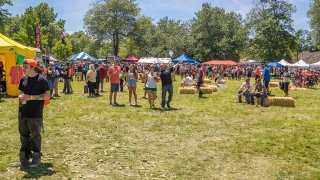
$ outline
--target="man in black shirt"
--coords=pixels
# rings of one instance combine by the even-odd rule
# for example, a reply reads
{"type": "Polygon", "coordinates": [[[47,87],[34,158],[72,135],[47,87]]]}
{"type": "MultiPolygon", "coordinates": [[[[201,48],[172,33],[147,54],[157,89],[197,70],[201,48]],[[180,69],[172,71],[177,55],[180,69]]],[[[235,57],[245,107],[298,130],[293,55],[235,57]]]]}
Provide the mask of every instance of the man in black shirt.
{"type": "Polygon", "coordinates": [[[175,69],[176,65],[172,67],[173,66],[166,68],[167,67],[163,64],[160,64],[160,76],[162,84],[162,100],[161,107],[164,108],[166,104],[169,109],[171,108],[170,105],[171,100],[172,102],[173,92],[172,79],[171,75],[173,71],[174,73],[174,67],[175,69]],[[168,95],[168,99],[166,102],[166,94],[168,91],[169,97],[168,95]]]}
{"type": "Polygon", "coordinates": [[[18,113],[20,139],[21,143],[20,154],[19,153],[20,159],[19,166],[24,165],[28,162],[29,159],[32,155],[32,161],[29,167],[35,167],[39,165],[41,161],[41,136],[40,131],[42,126],[42,122],[44,103],[44,99],[50,99],[50,90],[47,79],[43,75],[36,72],[37,66],[37,62],[31,59],[27,59],[23,65],[23,69],[25,76],[20,80],[19,89],[22,92],[19,96],[19,115],[18,113]]]}

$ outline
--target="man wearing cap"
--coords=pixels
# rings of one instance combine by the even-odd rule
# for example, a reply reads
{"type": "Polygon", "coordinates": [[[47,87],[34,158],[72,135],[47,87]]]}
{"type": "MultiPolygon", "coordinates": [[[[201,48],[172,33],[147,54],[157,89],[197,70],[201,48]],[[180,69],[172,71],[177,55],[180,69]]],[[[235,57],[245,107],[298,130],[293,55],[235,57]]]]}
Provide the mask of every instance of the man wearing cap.
{"type": "Polygon", "coordinates": [[[30,157],[32,157],[32,162],[28,165],[31,167],[35,167],[39,165],[41,161],[41,135],[40,131],[42,126],[42,122],[44,103],[44,99],[50,99],[50,89],[47,80],[43,74],[38,74],[36,69],[38,65],[36,61],[31,59],[27,59],[23,65],[23,71],[25,75],[20,81],[19,88],[21,92],[19,96],[19,103],[18,124],[20,136],[20,140],[21,144],[19,156],[20,156],[19,166],[26,165],[28,162],[30,157]]]}
{"type": "Polygon", "coordinates": [[[242,103],[242,95],[244,95],[246,100],[246,103],[249,104],[251,103],[251,98],[252,84],[250,82],[250,78],[248,77],[246,77],[245,81],[241,86],[238,92],[238,99],[239,103],[242,103]]]}

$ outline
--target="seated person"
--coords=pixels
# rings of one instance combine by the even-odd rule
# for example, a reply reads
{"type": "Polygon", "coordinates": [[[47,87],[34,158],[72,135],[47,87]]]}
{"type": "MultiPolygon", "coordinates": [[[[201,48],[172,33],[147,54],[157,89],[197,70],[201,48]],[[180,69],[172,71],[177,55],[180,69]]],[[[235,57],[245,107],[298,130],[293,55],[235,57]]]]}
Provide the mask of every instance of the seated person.
{"type": "Polygon", "coordinates": [[[256,104],[254,102],[254,96],[261,99],[261,106],[264,106],[264,101],[265,103],[264,99],[267,98],[267,89],[263,82],[262,84],[261,78],[259,78],[258,77],[257,82],[255,86],[255,89],[251,96],[251,103],[252,105],[256,104]]]}
{"type": "Polygon", "coordinates": [[[251,89],[252,85],[250,82],[250,80],[247,76],[245,80],[245,81],[241,86],[238,92],[238,97],[239,103],[242,103],[242,97],[240,96],[244,95],[246,99],[246,103],[249,104],[250,104],[251,93],[251,89]]]}
{"type": "Polygon", "coordinates": [[[192,77],[188,75],[183,81],[181,84],[181,87],[188,86],[193,86],[194,85],[192,77]]]}

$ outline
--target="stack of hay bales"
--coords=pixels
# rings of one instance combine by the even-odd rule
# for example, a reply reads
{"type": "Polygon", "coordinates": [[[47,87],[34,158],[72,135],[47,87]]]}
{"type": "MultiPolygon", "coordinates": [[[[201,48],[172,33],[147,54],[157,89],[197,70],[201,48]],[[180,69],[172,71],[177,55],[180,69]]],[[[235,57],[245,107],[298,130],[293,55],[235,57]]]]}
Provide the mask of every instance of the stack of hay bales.
{"type": "Polygon", "coordinates": [[[195,94],[196,92],[196,88],[192,87],[180,87],[179,90],[179,94],[195,94]]]}
{"type": "Polygon", "coordinates": [[[218,81],[218,84],[226,84],[226,81],[223,79],[222,79],[218,81]]]}
{"type": "Polygon", "coordinates": [[[269,85],[269,87],[275,87],[275,88],[279,87],[279,83],[277,82],[270,82],[269,85]]]}
{"type": "Polygon", "coordinates": [[[295,107],[295,102],[293,98],[291,97],[270,97],[272,107],[273,106],[289,107],[295,107]]]}

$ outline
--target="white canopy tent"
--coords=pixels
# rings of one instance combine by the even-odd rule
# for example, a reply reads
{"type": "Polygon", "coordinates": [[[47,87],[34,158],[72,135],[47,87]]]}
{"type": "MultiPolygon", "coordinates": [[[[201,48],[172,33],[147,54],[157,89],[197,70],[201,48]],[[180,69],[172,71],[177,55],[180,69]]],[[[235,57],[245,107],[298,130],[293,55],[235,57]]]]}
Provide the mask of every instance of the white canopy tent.
{"type": "Polygon", "coordinates": [[[300,60],[296,63],[289,66],[291,67],[306,68],[310,67],[309,66],[309,64],[308,64],[304,61],[302,59],[300,60]]]}
{"type": "Polygon", "coordinates": [[[285,66],[289,66],[293,65],[289,63],[283,59],[282,60],[277,63],[279,63],[285,66]]]}
{"type": "Polygon", "coordinates": [[[261,62],[257,60],[242,60],[241,59],[240,64],[248,64],[261,65],[261,62]]]}
{"type": "Polygon", "coordinates": [[[312,64],[310,64],[310,67],[320,67],[320,61],[312,64]]]}
{"type": "Polygon", "coordinates": [[[169,58],[161,58],[147,57],[143,57],[139,59],[138,63],[154,64],[155,63],[167,63],[171,62],[171,59],[169,58]]]}

